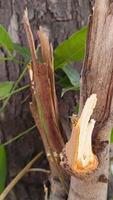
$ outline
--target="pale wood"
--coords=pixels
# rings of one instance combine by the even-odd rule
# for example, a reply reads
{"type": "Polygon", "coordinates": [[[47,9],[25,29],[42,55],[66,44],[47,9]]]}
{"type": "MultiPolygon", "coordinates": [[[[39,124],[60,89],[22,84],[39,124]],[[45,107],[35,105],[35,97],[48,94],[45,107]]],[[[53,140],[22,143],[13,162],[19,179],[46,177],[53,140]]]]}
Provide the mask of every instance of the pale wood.
{"type": "MultiPolygon", "coordinates": [[[[75,123],[72,119],[72,132],[70,140],[66,143],[65,147],[61,155],[61,164],[65,169],[65,165],[69,167],[73,174],[81,176],[82,175],[83,176],[90,173],[97,168],[98,164],[98,160],[96,156],[93,152],[92,149],[92,136],[95,123],[95,120],[91,118],[94,109],[96,105],[97,99],[96,94],[92,94],[86,101],[86,102],[80,117],[78,120],[78,123],[75,119],[75,123]],[[65,153],[65,154],[63,153],[64,151],[65,153]],[[66,160],[65,158],[66,156],[66,160]]],[[[75,118],[76,120],[76,115],[75,118]]]]}

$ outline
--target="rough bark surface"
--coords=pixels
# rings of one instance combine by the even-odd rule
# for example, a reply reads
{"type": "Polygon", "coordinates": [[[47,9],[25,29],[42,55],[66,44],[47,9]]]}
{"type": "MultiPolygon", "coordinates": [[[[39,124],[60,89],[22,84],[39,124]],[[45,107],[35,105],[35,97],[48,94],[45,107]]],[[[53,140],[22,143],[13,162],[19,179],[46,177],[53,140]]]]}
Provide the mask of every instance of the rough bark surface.
{"type": "Polygon", "coordinates": [[[113,29],[110,27],[113,27],[113,2],[106,0],[101,0],[103,1],[96,0],[95,7],[92,15],[90,21],[89,28],[89,32],[87,45],[86,58],[84,64],[82,75],[81,94],[81,109],[85,102],[87,97],[93,93],[96,93],[98,101],[93,115],[92,117],[97,121],[93,136],[94,150],[99,160],[99,165],[97,170],[91,175],[86,179],[80,180],[73,177],[71,181],[71,186],[68,200],[75,200],[73,199],[80,200],[106,200],[107,198],[108,175],[109,167],[109,135],[111,131],[113,118],[113,51],[112,47],[113,43],[112,34],[113,36],[113,29]]]}
{"type": "MultiPolygon", "coordinates": [[[[50,36],[50,39],[55,47],[63,40],[67,38],[72,33],[77,29],[87,23],[90,7],[90,0],[69,0],[31,0],[33,1],[25,0],[22,1],[18,0],[0,0],[0,23],[4,25],[8,30],[14,42],[17,42],[26,45],[26,37],[25,32],[23,28],[22,18],[24,9],[26,6],[28,7],[30,23],[31,23],[33,32],[37,42],[36,32],[39,25],[43,25],[50,36]]],[[[13,137],[18,133],[25,130],[33,125],[33,120],[30,113],[29,104],[30,98],[24,104],[23,101],[30,94],[29,90],[17,95],[11,99],[9,103],[5,112],[0,115],[0,137],[1,143],[13,137]]],[[[41,150],[41,140],[40,136],[36,134],[37,130],[31,132],[33,132],[17,142],[12,144],[7,147],[8,161],[8,167],[9,171],[8,173],[9,181],[21,170],[26,163],[36,152],[41,150]]],[[[47,180],[47,176],[40,173],[30,173],[19,183],[11,193],[7,199],[8,200],[15,200],[19,199],[24,200],[24,199],[31,200],[43,199],[44,194],[43,185],[44,181],[47,180]]],[[[0,81],[4,81],[8,80],[15,81],[19,76],[24,66],[19,64],[19,65],[14,64],[10,62],[0,62],[0,81]]],[[[67,100],[67,96],[62,99],[59,104],[62,109],[62,120],[64,124],[68,121],[68,117],[71,113],[73,108],[72,104],[74,105],[73,95],[71,94],[67,100]]],[[[44,157],[38,164],[44,167],[47,166],[47,162],[44,157]]],[[[20,86],[28,82],[28,76],[26,75],[21,82],[20,86]]],[[[4,51],[3,53],[2,50],[0,54],[4,55],[4,51]]]]}

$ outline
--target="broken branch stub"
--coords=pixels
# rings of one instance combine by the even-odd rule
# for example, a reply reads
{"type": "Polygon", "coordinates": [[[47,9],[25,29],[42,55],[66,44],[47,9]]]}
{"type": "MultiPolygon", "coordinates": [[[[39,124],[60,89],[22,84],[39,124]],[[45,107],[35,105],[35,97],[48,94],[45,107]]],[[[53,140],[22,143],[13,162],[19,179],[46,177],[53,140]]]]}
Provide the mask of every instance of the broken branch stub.
{"type": "MultiPolygon", "coordinates": [[[[64,146],[64,140],[61,133],[59,120],[57,102],[55,90],[54,72],[53,61],[53,52],[52,47],[47,36],[44,32],[40,26],[38,33],[39,40],[40,44],[41,54],[41,58],[40,60],[40,56],[36,54],[33,35],[31,29],[28,17],[27,9],[26,11],[23,18],[23,20],[25,29],[29,46],[32,58],[32,63],[28,66],[28,70],[30,78],[31,86],[32,101],[30,104],[30,108],[37,127],[40,133],[44,146],[48,160],[50,165],[51,173],[51,190],[54,195],[56,192],[56,190],[54,190],[55,186],[58,183],[62,188],[62,194],[67,193],[68,188],[67,190],[68,177],[66,173],[62,169],[60,165],[59,167],[59,154],[64,146]],[[59,183],[59,179],[61,181],[62,185],[62,187],[59,183]],[[55,183],[56,178],[58,180],[55,185],[55,183]]],[[[56,186],[57,190],[60,188],[56,186]]]]}
{"type": "Polygon", "coordinates": [[[37,56],[35,49],[33,34],[32,33],[29,22],[27,10],[26,9],[23,19],[25,29],[32,57],[32,64],[28,69],[30,77],[31,85],[32,98],[32,102],[30,105],[32,112],[34,118],[40,132],[47,154],[49,154],[51,148],[51,151],[59,153],[61,150],[64,144],[60,131],[57,107],[57,102],[55,90],[54,72],[53,61],[53,54],[52,47],[47,36],[41,27],[40,28],[38,32],[39,41],[40,41],[41,52],[41,56],[42,60],[40,60],[39,56],[37,56]]]}
{"type": "Polygon", "coordinates": [[[95,156],[92,150],[92,135],[95,123],[95,120],[90,118],[96,105],[97,99],[96,94],[92,94],[87,100],[84,107],[81,115],[77,122],[75,116],[72,117],[75,118],[75,124],[73,119],[72,130],[72,134],[70,140],[67,142],[63,151],[61,154],[61,165],[73,174],[77,175],[88,174],[90,173],[97,168],[98,164],[98,160],[96,154],[95,156]]]}

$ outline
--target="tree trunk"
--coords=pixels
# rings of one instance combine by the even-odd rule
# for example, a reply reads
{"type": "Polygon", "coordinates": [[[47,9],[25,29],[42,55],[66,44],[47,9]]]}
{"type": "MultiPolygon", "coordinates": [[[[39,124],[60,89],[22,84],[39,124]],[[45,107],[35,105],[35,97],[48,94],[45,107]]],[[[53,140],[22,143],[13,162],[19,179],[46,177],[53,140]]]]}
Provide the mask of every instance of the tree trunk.
{"type": "Polygon", "coordinates": [[[77,178],[72,177],[70,190],[68,200],[106,200],[107,198],[108,175],[109,165],[109,135],[111,131],[113,119],[113,48],[112,50],[113,40],[112,36],[113,34],[113,3],[109,0],[96,0],[95,5],[92,16],[91,15],[89,26],[89,31],[87,45],[86,56],[85,60],[82,74],[81,87],[81,97],[80,95],[81,109],[82,108],[88,96],[89,96],[93,93],[97,94],[97,100],[98,98],[97,105],[93,117],[96,121],[96,125],[93,136],[93,140],[94,150],[99,160],[99,165],[96,171],[92,174],[85,178],[81,180],[77,178]]]}
{"type": "MultiPolygon", "coordinates": [[[[37,28],[39,25],[43,25],[50,35],[50,39],[55,47],[62,41],[67,38],[74,32],[82,26],[84,26],[87,22],[88,17],[90,8],[90,0],[72,0],[68,1],[62,0],[36,0],[28,1],[10,0],[8,1],[0,0],[0,23],[5,26],[8,30],[14,42],[22,43],[21,44],[26,46],[26,37],[25,32],[23,28],[22,18],[24,9],[26,6],[28,7],[30,23],[31,23],[35,38],[37,38],[36,34],[37,28]]],[[[18,133],[23,131],[30,127],[34,124],[29,107],[29,98],[25,103],[21,103],[31,94],[28,90],[17,95],[11,99],[4,113],[0,114],[0,133],[1,143],[13,137],[18,133]]],[[[28,135],[24,138],[12,144],[7,147],[8,159],[8,176],[9,182],[25,165],[28,160],[29,161],[36,151],[41,151],[41,141],[40,137],[36,134],[37,130],[34,130],[33,133],[28,135]]],[[[43,199],[43,182],[48,179],[46,175],[38,174],[34,173],[26,176],[15,188],[7,198],[9,200],[13,200],[20,199],[22,200],[27,199],[27,200],[31,199],[35,200],[39,199],[43,199]]],[[[4,81],[8,80],[15,81],[19,76],[24,66],[20,64],[18,65],[14,64],[10,62],[2,62],[0,65],[0,81],[4,81]]],[[[68,114],[72,112],[74,105],[73,95],[67,96],[67,95],[60,101],[59,105],[61,106],[62,114],[62,119],[63,123],[67,125],[68,118],[68,114]]],[[[28,82],[28,75],[26,75],[21,82],[20,86],[28,82]]],[[[43,167],[47,166],[47,162],[44,158],[40,165],[43,167]]],[[[4,52],[1,52],[0,54],[4,55],[4,52]]],[[[37,44],[37,39],[35,41],[37,44]]]]}

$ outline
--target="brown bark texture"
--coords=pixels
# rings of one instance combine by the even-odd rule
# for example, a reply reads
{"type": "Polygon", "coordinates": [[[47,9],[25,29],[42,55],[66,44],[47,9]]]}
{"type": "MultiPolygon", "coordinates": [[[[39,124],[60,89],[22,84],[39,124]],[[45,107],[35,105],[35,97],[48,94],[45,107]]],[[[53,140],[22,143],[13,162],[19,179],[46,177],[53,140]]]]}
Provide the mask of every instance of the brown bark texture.
{"type": "Polygon", "coordinates": [[[93,149],[97,156],[99,160],[99,165],[96,171],[89,176],[85,177],[81,180],[77,178],[72,177],[70,190],[68,200],[106,200],[107,198],[108,177],[109,165],[109,136],[111,131],[113,120],[113,48],[112,50],[113,40],[112,36],[113,34],[113,2],[106,0],[101,0],[103,1],[96,0],[93,12],[91,18],[90,16],[89,28],[87,44],[86,56],[83,68],[81,82],[81,97],[80,95],[81,110],[88,96],[89,96],[93,93],[97,94],[97,104],[92,117],[96,120],[96,124],[95,129],[93,135],[93,144],[94,148],[93,149]]]}
{"type": "MultiPolygon", "coordinates": [[[[24,0],[23,1],[17,0],[0,0],[0,23],[6,27],[10,34],[14,42],[16,42],[26,46],[26,37],[25,32],[23,28],[22,18],[25,6],[28,8],[30,24],[31,24],[35,39],[35,43],[37,44],[37,39],[36,32],[39,25],[42,25],[49,34],[50,39],[55,47],[62,41],[67,38],[74,32],[82,26],[84,26],[87,22],[88,17],[91,4],[91,1],[87,0],[69,0],[34,0],[30,1],[24,0]]],[[[25,130],[32,126],[34,123],[30,113],[29,104],[30,99],[28,99],[24,102],[25,98],[30,95],[30,91],[27,90],[23,92],[16,95],[12,97],[4,113],[0,114],[0,138],[1,142],[8,140],[15,136],[16,134],[25,130]]],[[[17,142],[7,146],[8,166],[8,180],[10,181],[25,165],[33,156],[37,152],[42,150],[41,139],[37,132],[36,128],[32,133],[26,136],[22,139],[17,141],[17,142]]],[[[17,185],[7,198],[7,200],[25,200],[23,199],[32,200],[43,199],[44,193],[43,185],[48,178],[41,173],[34,173],[30,173],[19,183],[17,185]]],[[[59,103],[61,119],[65,130],[69,132],[70,130],[68,126],[69,122],[68,116],[72,113],[75,102],[74,98],[72,93],[70,91],[69,96],[67,93],[62,100],[59,98],[59,103]]],[[[19,76],[24,66],[21,64],[18,65],[10,62],[0,62],[0,81],[4,81],[8,80],[15,81],[19,76]]],[[[44,156],[42,160],[38,162],[38,166],[44,167],[48,165],[45,157],[44,156]]],[[[26,75],[18,86],[21,86],[30,81],[27,74],[26,75]]],[[[0,51],[1,56],[5,56],[5,52],[0,51]]],[[[23,59],[19,58],[20,62],[23,59]]]]}
{"type": "Polygon", "coordinates": [[[58,197],[56,197],[56,193],[62,191],[60,195],[61,197],[62,193],[65,199],[66,189],[68,192],[68,184],[66,188],[65,184],[67,181],[66,174],[63,170],[58,164],[58,156],[62,149],[64,145],[64,142],[60,131],[58,110],[56,98],[55,87],[54,73],[53,62],[53,50],[51,45],[49,44],[48,37],[43,31],[42,27],[38,30],[37,34],[39,38],[41,47],[41,53],[43,62],[41,64],[37,55],[36,56],[34,41],[32,33],[29,22],[27,10],[26,10],[23,18],[24,24],[25,29],[32,57],[32,64],[29,72],[31,84],[32,102],[30,102],[30,106],[32,113],[34,119],[40,134],[46,153],[49,163],[51,174],[51,192],[53,195],[52,199],[58,199],[58,197]],[[58,189],[58,188],[57,180],[55,185],[55,182],[56,179],[61,182],[65,189],[58,189]]]}

